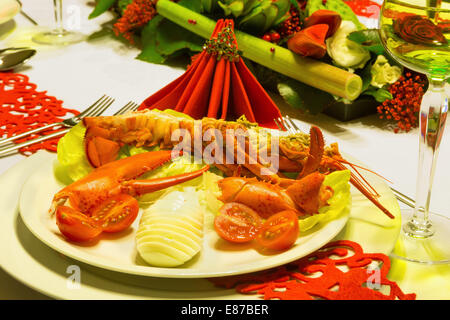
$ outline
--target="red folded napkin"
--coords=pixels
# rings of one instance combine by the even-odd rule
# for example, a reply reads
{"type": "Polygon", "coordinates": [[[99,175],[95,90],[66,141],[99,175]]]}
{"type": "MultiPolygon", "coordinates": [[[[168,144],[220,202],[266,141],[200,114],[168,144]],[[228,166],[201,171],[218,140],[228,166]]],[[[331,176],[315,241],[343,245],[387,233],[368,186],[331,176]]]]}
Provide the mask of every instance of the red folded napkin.
{"type": "Polygon", "coordinates": [[[234,288],[241,294],[257,294],[266,299],[299,300],[325,299],[330,300],[413,300],[417,297],[415,293],[405,294],[396,283],[386,278],[390,268],[390,261],[387,255],[381,254],[364,253],[360,245],[354,242],[346,240],[331,242],[315,252],[305,257],[287,265],[258,273],[218,278],[213,278],[209,280],[219,287],[234,288]]]}
{"type": "Polygon", "coordinates": [[[279,109],[261,85],[249,70],[238,53],[237,43],[234,33],[234,21],[221,19],[217,23],[211,38],[206,44],[203,51],[197,56],[184,74],[145,100],[139,109],[173,109],[187,114],[196,119],[208,117],[233,120],[243,115],[251,122],[255,122],[264,127],[275,128],[274,118],[282,117],[279,109]]]}

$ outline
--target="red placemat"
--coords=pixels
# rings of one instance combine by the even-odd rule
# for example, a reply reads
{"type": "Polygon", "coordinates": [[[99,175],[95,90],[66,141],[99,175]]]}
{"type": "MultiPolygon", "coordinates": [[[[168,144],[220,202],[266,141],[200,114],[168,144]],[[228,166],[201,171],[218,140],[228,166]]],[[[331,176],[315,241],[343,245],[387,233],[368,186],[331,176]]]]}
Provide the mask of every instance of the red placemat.
{"type": "Polygon", "coordinates": [[[217,287],[234,288],[241,294],[256,294],[265,299],[298,300],[326,299],[331,300],[413,300],[417,297],[415,293],[405,294],[396,283],[386,278],[390,268],[390,261],[387,255],[382,254],[364,253],[360,245],[351,241],[343,240],[329,243],[317,251],[301,259],[287,265],[266,271],[252,274],[210,279],[217,287]]]}
{"type": "MultiPolygon", "coordinates": [[[[29,78],[26,75],[14,73],[0,73],[0,138],[6,138],[47,124],[59,122],[66,118],[79,114],[77,110],[62,108],[63,101],[51,96],[47,95],[46,91],[39,92],[36,85],[29,82],[29,78]]],[[[41,149],[55,152],[60,136],[35,144],[22,148],[18,151],[25,155],[29,155],[41,149]]],[[[60,126],[51,129],[31,135],[19,140],[15,140],[14,143],[19,143],[58,131],[63,130],[60,126]]]]}

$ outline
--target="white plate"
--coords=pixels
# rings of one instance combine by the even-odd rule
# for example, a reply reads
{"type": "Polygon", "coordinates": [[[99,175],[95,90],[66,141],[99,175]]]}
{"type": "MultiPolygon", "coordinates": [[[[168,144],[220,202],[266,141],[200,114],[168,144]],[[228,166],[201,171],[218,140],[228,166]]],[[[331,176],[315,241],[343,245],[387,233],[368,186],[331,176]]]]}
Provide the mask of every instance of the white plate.
{"type": "MultiPolygon", "coordinates": [[[[234,289],[226,290],[215,287],[205,279],[164,279],[127,275],[85,265],[64,256],[45,245],[32,234],[23,223],[18,210],[19,193],[24,182],[36,168],[50,161],[54,155],[41,151],[36,154],[20,162],[0,176],[0,263],[2,268],[12,276],[26,285],[48,296],[60,299],[243,299],[242,295],[236,293],[234,289]],[[69,289],[67,285],[68,278],[67,267],[77,265],[81,270],[81,286],[77,289],[69,289]]],[[[400,230],[400,221],[399,208],[394,196],[385,183],[374,175],[369,175],[369,180],[383,196],[381,200],[397,218],[393,221],[386,218],[375,208],[362,204],[366,202],[359,196],[353,197],[353,203],[349,221],[343,230],[334,240],[344,239],[354,241],[360,244],[366,252],[390,254],[400,230]]],[[[245,299],[257,298],[257,296],[244,296],[245,299]]]]}
{"type": "Polygon", "coordinates": [[[105,235],[98,241],[92,244],[79,244],[66,241],[58,229],[54,217],[50,217],[48,211],[54,194],[64,186],[55,179],[53,172],[53,163],[57,155],[37,169],[24,184],[20,198],[20,213],[25,224],[35,236],[47,245],[65,255],[84,263],[113,271],[136,275],[156,277],[181,278],[200,278],[233,275],[253,272],[271,268],[296,260],[309,254],[320,248],[334,238],[344,227],[348,219],[348,212],[344,212],[340,217],[322,225],[318,225],[309,231],[301,234],[293,247],[283,252],[269,255],[259,252],[250,244],[232,244],[220,239],[211,223],[206,222],[204,232],[203,247],[200,253],[187,263],[177,268],[165,268],[153,267],[147,264],[140,258],[135,246],[135,235],[139,224],[140,216],[136,219],[131,228],[118,235],[105,235]]]}

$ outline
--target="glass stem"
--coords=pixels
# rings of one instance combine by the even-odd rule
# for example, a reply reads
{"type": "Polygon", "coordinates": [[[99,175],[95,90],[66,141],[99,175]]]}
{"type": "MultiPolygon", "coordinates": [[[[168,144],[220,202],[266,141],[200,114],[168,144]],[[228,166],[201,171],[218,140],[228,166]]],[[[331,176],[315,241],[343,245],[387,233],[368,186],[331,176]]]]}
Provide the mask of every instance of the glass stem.
{"type": "Polygon", "coordinates": [[[64,29],[63,21],[63,17],[62,0],[53,0],[54,4],[54,11],[56,26],[55,32],[60,35],[64,34],[65,30],[64,29]]]}
{"type": "Polygon", "coordinates": [[[438,79],[429,78],[429,87],[422,100],[420,112],[419,157],[416,194],[416,204],[413,217],[404,225],[403,230],[410,236],[418,238],[426,238],[434,234],[434,229],[429,218],[429,209],[431,197],[431,193],[437,157],[439,152],[439,148],[446,121],[448,106],[448,98],[445,92],[445,81],[438,79]]]}

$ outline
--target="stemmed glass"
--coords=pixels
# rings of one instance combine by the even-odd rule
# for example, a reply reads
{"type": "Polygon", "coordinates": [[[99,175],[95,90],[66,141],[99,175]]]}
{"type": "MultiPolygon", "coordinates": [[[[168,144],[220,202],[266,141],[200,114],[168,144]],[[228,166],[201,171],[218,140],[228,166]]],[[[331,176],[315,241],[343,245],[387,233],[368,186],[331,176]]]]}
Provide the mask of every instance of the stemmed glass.
{"type": "Polygon", "coordinates": [[[450,262],[450,221],[447,217],[429,212],[432,186],[437,158],[447,116],[448,106],[448,98],[445,92],[446,80],[449,76],[450,66],[450,3],[446,0],[409,0],[405,2],[401,0],[385,0],[382,7],[380,18],[380,37],[387,51],[401,64],[410,69],[428,75],[429,87],[422,100],[419,118],[420,123],[419,146],[419,160],[416,190],[416,204],[414,210],[402,210],[402,220],[407,221],[403,225],[399,241],[392,255],[405,260],[430,264],[450,262]]]}
{"type": "Polygon", "coordinates": [[[41,44],[56,45],[65,45],[78,42],[84,40],[85,36],[79,32],[71,31],[64,29],[63,20],[63,11],[62,0],[53,0],[54,8],[54,13],[56,25],[56,28],[50,31],[38,33],[32,39],[36,42],[41,44]]]}

